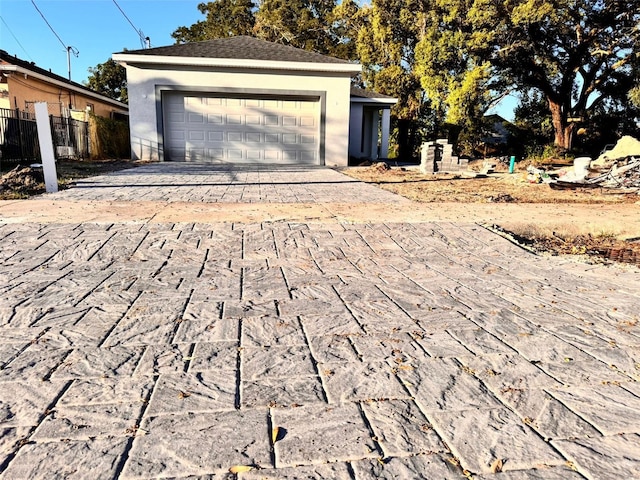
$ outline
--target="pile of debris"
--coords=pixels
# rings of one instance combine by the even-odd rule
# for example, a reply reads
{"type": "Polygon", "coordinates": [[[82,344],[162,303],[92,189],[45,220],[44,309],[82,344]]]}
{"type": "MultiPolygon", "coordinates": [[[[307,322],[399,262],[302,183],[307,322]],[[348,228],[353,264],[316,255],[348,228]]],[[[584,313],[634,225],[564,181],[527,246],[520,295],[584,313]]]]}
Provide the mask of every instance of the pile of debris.
{"type": "Polygon", "coordinates": [[[0,177],[0,193],[4,193],[9,191],[13,193],[26,193],[40,189],[44,181],[42,169],[29,167],[18,166],[0,177]]]}
{"type": "Polygon", "coordinates": [[[551,170],[546,170],[542,168],[528,167],[527,181],[531,183],[548,183],[552,189],[599,188],[619,189],[626,193],[640,193],[640,141],[628,136],[621,138],[619,142],[611,149],[605,151],[597,160],[593,161],[588,157],[575,158],[573,167],[551,170]]]}
{"type": "Polygon", "coordinates": [[[640,194],[640,156],[638,157],[626,157],[617,161],[609,168],[597,176],[585,179],[585,184],[609,188],[619,188],[627,190],[634,190],[640,194]]]}
{"type": "Polygon", "coordinates": [[[623,136],[614,146],[610,146],[603,151],[598,158],[591,163],[592,168],[601,167],[599,168],[610,167],[613,162],[619,159],[630,157],[640,157],[640,141],[630,136],[623,136]]]}
{"type": "Polygon", "coordinates": [[[617,189],[625,193],[640,193],[640,157],[626,157],[609,164],[604,168],[591,168],[579,174],[577,169],[564,169],[557,171],[545,171],[541,169],[529,169],[529,181],[549,183],[550,187],[554,189],[597,188],[617,189]]]}
{"type": "Polygon", "coordinates": [[[383,173],[387,171],[391,168],[387,163],[383,162],[374,162],[370,167],[371,170],[375,172],[382,173],[383,173]]]}

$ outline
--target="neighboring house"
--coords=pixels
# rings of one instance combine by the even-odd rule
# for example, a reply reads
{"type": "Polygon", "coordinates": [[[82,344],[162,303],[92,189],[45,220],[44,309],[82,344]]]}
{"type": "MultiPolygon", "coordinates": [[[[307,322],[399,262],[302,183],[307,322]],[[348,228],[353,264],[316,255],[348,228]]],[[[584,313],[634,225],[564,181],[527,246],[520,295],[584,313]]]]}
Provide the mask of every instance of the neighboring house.
{"type": "Polygon", "coordinates": [[[361,65],[307,51],[243,36],[117,53],[112,58],[127,68],[132,155],[134,159],[176,161],[299,164],[322,165],[347,165],[350,152],[350,141],[358,146],[353,150],[358,156],[367,155],[377,157],[377,131],[382,130],[381,153],[387,150],[389,113],[375,116],[372,110],[363,110],[375,104],[379,110],[388,111],[393,102],[373,93],[363,104],[362,97],[350,97],[351,77],[361,72],[361,65]],[[356,100],[355,106],[359,120],[350,122],[350,100],[356,100]],[[378,124],[381,118],[384,123],[381,129],[378,124]]]}
{"type": "Polygon", "coordinates": [[[50,115],[62,117],[72,117],[78,120],[87,121],[87,113],[92,112],[98,116],[109,118],[125,118],[128,113],[128,105],[100,94],[78,83],[69,80],[37,66],[33,63],[24,61],[0,49],[0,108],[24,111],[34,114],[34,102],[47,102],[50,115]]]}
{"type": "Polygon", "coordinates": [[[514,128],[513,124],[499,115],[494,114],[484,116],[485,129],[485,135],[482,139],[480,144],[476,149],[478,153],[484,156],[501,154],[506,148],[512,136],[510,129],[514,128]]]}

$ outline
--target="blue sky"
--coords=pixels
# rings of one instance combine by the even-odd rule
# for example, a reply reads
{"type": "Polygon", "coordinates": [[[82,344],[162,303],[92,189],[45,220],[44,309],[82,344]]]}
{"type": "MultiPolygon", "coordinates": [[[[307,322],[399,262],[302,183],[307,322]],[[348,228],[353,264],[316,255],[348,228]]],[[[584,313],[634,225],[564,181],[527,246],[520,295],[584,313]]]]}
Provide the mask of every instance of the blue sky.
{"type": "Polygon", "coordinates": [[[65,45],[61,43],[51,31],[30,0],[0,0],[0,48],[27,61],[34,61],[40,68],[50,69],[55,73],[64,77],[68,75],[66,46],[72,46],[79,50],[79,57],[71,57],[72,80],[81,83],[87,79],[88,69],[108,60],[112,54],[126,48],[130,50],[142,48],[137,30],[141,30],[151,41],[152,46],[170,45],[174,43],[171,33],[180,26],[188,26],[203,18],[197,7],[199,0],[115,0],[136,28],[134,29],[112,0],[33,0],[65,45]]]}
{"type": "MultiPolygon", "coordinates": [[[[116,0],[117,4],[112,0],[33,0],[62,41],[56,37],[33,4],[31,0],[0,0],[0,48],[24,60],[35,62],[41,68],[50,69],[56,74],[67,77],[68,73],[66,46],[74,46],[79,52],[79,57],[71,56],[71,68],[72,80],[83,84],[89,74],[87,69],[108,60],[113,53],[127,49],[131,50],[143,48],[137,31],[141,30],[151,41],[151,46],[162,46],[175,44],[170,34],[181,26],[189,26],[204,18],[196,6],[204,0],[116,0]],[[123,10],[129,20],[119,11],[118,6],[123,10]]],[[[507,97],[498,108],[491,110],[510,120],[513,116],[513,109],[517,101],[512,97],[507,97]]]]}

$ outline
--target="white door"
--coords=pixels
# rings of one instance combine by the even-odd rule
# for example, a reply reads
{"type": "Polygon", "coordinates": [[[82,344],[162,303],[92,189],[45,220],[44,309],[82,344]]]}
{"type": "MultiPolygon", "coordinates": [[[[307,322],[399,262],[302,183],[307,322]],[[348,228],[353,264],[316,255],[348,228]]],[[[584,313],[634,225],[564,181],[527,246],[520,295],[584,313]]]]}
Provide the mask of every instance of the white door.
{"type": "Polygon", "coordinates": [[[241,163],[319,164],[319,132],[320,112],[318,99],[247,98],[212,96],[203,96],[195,94],[174,93],[163,96],[165,159],[175,161],[241,163]]]}

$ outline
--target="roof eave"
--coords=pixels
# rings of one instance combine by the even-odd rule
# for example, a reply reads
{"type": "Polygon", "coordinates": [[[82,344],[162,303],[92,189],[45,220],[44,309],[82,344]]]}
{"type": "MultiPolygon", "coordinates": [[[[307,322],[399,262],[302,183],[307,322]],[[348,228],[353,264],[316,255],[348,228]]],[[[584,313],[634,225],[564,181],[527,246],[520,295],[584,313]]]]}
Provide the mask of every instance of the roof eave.
{"type": "Polygon", "coordinates": [[[217,67],[228,68],[239,68],[273,70],[318,71],[351,74],[361,73],[362,65],[353,63],[307,62],[260,60],[190,57],[151,55],[136,55],[121,53],[112,54],[112,59],[123,66],[141,64],[152,64],[182,66],[217,67]]]}
{"type": "Polygon", "coordinates": [[[350,103],[374,104],[379,105],[377,104],[388,105],[394,105],[398,103],[398,99],[389,97],[380,98],[376,97],[372,97],[370,98],[366,97],[362,97],[350,96],[350,103]]]}
{"type": "Polygon", "coordinates": [[[44,82],[58,86],[101,101],[102,102],[128,111],[128,105],[92,91],[76,87],[75,85],[60,81],[56,79],[38,73],[20,66],[12,65],[0,65],[0,71],[20,73],[30,76],[44,82]]]}

